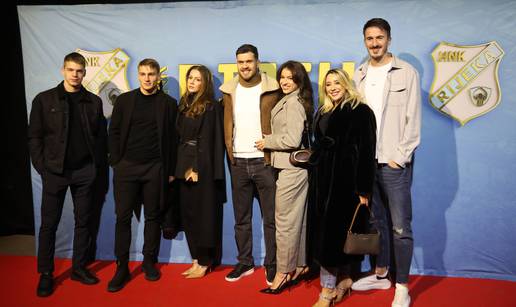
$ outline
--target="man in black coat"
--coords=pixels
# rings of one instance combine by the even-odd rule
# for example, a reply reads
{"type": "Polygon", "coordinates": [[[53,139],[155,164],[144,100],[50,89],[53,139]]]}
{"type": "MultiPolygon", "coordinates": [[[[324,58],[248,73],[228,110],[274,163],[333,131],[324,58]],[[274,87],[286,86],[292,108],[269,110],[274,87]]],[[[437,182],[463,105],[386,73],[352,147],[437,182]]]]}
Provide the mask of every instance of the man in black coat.
{"type": "Polygon", "coordinates": [[[61,216],[66,193],[69,186],[73,197],[75,223],[74,234],[71,279],[79,281],[84,284],[96,284],[100,280],[87,270],[87,250],[92,239],[89,230],[89,224],[92,207],[92,188],[98,172],[107,162],[107,143],[106,122],[103,112],[101,99],[88,91],[81,85],[86,72],[85,68],[86,60],[81,54],[74,52],[65,56],[62,71],[64,79],[58,86],[38,94],[33,100],[28,129],[29,149],[34,167],[41,176],[43,188],[41,211],[41,224],[39,232],[38,261],[38,270],[40,278],[37,290],[37,296],[48,296],[53,293],[54,283],[52,274],[54,270],[55,237],[61,216]]]}
{"type": "Polygon", "coordinates": [[[133,211],[138,218],[143,201],[145,223],[143,252],[144,258],[142,269],[145,274],[145,278],[150,281],[157,281],[160,277],[160,273],[155,266],[159,251],[161,231],[160,226],[161,216],[165,203],[165,193],[167,184],[174,179],[173,175],[175,170],[177,146],[177,138],[175,130],[175,122],[177,111],[177,101],[159,89],[160,73],[160,65],[153,59],[144,59],[138,65],[138,79],[140,83],[139,88],[121,95],[117,99],[113,109],[109,133],[110,163],[114,169],[114,193],[116,218],[115,241],[115,255],[117,259],[117,268],[114,276],[108,285],[108,291],[115,292],[122,289],[130,277],[128,265],[131,240],[131,223],[133,211]]]}

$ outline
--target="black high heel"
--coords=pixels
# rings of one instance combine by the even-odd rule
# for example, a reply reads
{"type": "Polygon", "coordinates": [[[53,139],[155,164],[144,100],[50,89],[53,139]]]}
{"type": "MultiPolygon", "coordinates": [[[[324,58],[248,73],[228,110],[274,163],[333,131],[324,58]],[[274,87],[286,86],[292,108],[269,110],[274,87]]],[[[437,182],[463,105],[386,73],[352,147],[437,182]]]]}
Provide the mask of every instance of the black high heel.
{"type": "Polygon", "coordinates": [[[292,282],[293,286],[297,285],[302,282],[306,282],[309,283],[315,279],[319,277],[319,271],[315,269],[307,267],[307,269],[305,270],[294,279],[292,279],[292,282]]]}
{"type": "Polygon", "coordinates": [[[260,292],[262,293],[274,295],[277,295],[284,291],[286,289],[293,285],[292,284],[291,280],[288,280],[288,277],[291,275],[287,273],[278,287],[274,289],[273,288],[269,288],[261,289],[260,292]]]}
{"type": "Polygon", "coordinates": [[[292,285],[294,286],[304,281],[309,281],[313,279],[314,279],[314,277],[312,272],[313,271],[309,269],[309,267],[304,267],[301,271],[296,277],[291,280],[292,285]]]}

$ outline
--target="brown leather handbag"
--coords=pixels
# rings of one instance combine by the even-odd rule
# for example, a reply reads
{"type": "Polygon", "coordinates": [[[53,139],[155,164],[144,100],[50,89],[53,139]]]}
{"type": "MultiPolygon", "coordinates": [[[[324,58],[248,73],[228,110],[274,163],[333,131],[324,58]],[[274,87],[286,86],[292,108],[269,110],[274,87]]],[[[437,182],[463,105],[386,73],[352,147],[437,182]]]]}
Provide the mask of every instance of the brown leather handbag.
{"type": "Polygon", "coordinates": [[[303,132],[302,143],[304,144],[306,148],[296,150],[290,153],[289,160],[290,163],[294,166],[299,167],[306,168],[309,166],[309,162],[312,151],[310,148],[310,136],[308,130],[308,124],[305,120],[305,128],[303,132]]]}
{"type": "Polygon", "coordinates": [[[352,255],[364,255],[366,254],[375,255],[379,254],[380,244],[379,232],[369,233],[363,233],[361,234],[352,232],[352,228],[354,224],[358,211],[362,205],[366,206],[371,214],[369,207],[364,204],[359,203],[356,208],[353,218],[348,230],[345,244],[343,249],[344,253],[352,255]]]}
{"type": "Polygon", "coordinates": [[[302,149],[291,152],[289,159],[290,163],[294,166],[299,167],[307,167],[309,163],[308,164],[311,155],[312,153],[311,149],[307,148],[308,149],[302,149]]]}

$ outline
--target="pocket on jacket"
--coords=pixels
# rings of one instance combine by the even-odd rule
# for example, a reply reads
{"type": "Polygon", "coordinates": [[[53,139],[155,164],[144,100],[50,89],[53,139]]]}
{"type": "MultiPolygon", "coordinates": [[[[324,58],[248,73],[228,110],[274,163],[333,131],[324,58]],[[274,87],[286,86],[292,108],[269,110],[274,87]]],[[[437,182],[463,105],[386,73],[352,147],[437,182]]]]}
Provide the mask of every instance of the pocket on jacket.
{"type": "Polygon", "coordinates": [[[51,135],[45,137],[44,141],[45,145],[43,149],[43,156],[48,160],[53,160],[57,159],[59,152],[59,147],[57,143],[58,141],[55,136],[51,135]]]}
{"type": "Polygon", "coordinates": [[[49,111],[48,122],[49,120],[48,126],[53,127],[52,129],[59,131],[63,129],[64,117],[65,112],[64,109],[56,107],[52,107],[49,111]]]}
{"type": "Polygon", "coordinates": [[[90,108],[86,108],[86,115],[92,136],[97,136],[98,132],[99,121],[99,117],[97,111],[98,110],[93,110],[90,108]]]}
{"type": "Polygon", "coordinates": [[[387,106],[398,106],[405,105],[406,103],[406,93],[407,93],[405,84],[391,84],[389,91],[387,106]]]}

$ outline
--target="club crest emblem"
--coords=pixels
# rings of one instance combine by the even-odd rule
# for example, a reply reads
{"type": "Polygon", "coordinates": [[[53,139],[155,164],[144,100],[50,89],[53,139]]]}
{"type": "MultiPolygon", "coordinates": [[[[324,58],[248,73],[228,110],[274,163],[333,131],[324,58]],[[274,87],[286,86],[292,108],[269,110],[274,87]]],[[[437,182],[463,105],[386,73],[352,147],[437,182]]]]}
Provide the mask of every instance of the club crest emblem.
{"type": "Polygon", "coordinates": [[[431,53],[434,64],[434,79],[430,90],[429,99],[432,106],[442,113],[453,118],[463,125],[475,118],[490,112],[499,104],[501,96],[498,75],[498,68],[504,52],[497,42],[493,41],[485,44],[473,46],[463,46],[442,42],[431,53]]]}
{"type": "Polygon", "coordinates": [[[93,93],[97,94],[103,100],[103,110],[106,118],[110,118],[115,100],[120,94],[130,90],[129,84],[127,80],[127,69],[130,58],[122,49],[118,48],[110,51],[100,52],[95,52],[78,49],[75,51],[81,54],[86,58],[86,75],[83,81],[83,86],[93,93]]]}

